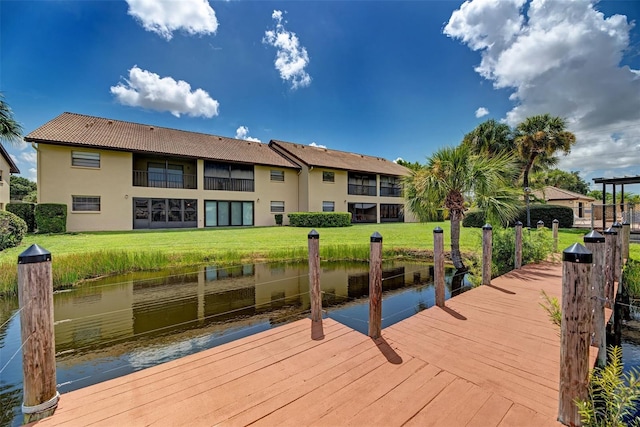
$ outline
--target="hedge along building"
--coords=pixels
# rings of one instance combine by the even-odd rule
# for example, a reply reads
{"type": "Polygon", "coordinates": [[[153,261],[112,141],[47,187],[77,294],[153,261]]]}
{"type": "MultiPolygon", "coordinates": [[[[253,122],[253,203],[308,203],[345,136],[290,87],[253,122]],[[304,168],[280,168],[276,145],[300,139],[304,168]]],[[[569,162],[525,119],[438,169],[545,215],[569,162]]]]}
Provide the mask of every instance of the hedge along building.
{"type": "Polygon", "coordinates": [[[275,225],[274,214],[282,213],[287,225],[287,213],[299,211],[348,211],[349,207],[354,208],[353,222],[379,222],[385,220],[404,221],[398,188],[401,176],[410,173],[406,168],[383,159],[276,141],[267,144],[71,113],[64,113],[24,137],[37,149],[38,167],[38,200],[42,203],[62,203],[68,205],[67,230],[74,231],[161,228],[275,225]],[[295,155],[297,150],[308,150],[324,160],[311,162],[311,157],[295,155]],[[399,205],[400,213],[389,215],[380,205],[399,205]],[[345,162],[347,158],[359,159],[356,162],[345,162]],[[390,192],[394,192],[393,196],[378,196],[390,192]]]}
{"type": "Polygon", "coordinates": [[[0,210],[6,210],[6,206],[10,201],[10,175],[20,173],[20,171],[3,146],[0,143],[0,210]]]}

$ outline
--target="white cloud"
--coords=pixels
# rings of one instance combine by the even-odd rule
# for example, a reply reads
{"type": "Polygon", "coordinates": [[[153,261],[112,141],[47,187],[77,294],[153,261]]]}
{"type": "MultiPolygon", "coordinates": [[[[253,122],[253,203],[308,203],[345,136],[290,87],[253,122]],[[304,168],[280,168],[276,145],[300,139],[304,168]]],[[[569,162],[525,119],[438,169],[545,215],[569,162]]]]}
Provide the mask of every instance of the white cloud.
{"type": "Polygon", "coordinates": [[[32,151],[30,152],[25,152],[21,153],[20,157],[24,162],[31,163],[35,164],[37,160],[37,153],[32,151]]]}
{"type": "Polygon", "coordinates": [[[571,170],[581,170],[587,175],[610,166],[622,168],[632,164],[640,164],[640,150],[632,149],[640,138],[640,71],[619,64],[629,46],[630,34],[633,24],[628,22],[625,16],[617,15],[606,17],[596,9],[596,1],[504,0],[469,0],[453,13],[444,30],[444,34],[461,41],[474,51],[480,51],[481,61],[475,69],[482,77],[492,81],[495,88],[512,90],[510,98],[516,105],[506,114],[506,122],[513,126],[532,115],[547,113],[566,118],[569,129],[577,135],[577,142],[570,155],[561,158],[560,167],[571,170]]]}
{"type": "Polygon", "coordinates": [[[324,149],[328,148],[324,145],[317,144],[316,142],[313,142],[308,145],[310,146],[320,148],[326,148],[324,149]]]}
{"type": "Polygon", "coordinates": [[[126,0],[129,6],[128,14],[137,19],[145,30],[154,32],[167,40],[171,40],[174,31],[182,30],[190,35],[200,35],[215,34],[219,25],[215,12],[206,0],[126,0]]]}
{"type": "Polygon", "coordinates": [[[126,84],[120,83],[110,88],[111,92],[121,104],[125,105],[145,108],[160,111],[168,111],[178,118],[182,113],[194,117],[205,117],[210,118],[218,115],[219,102],[211,98],[209,94],[202,89],[191,90],[190,84],[181,80],[177,81],[170,77],[161,77],[157,74],[144,70],[135,66],[129,70],[129,78],[124,80],[126,84]]]}
{"type": "Polygon", "coordinates": [[[399,161],[403,161],[405,160],[401,157],[399,157],[394,160],[393,161],[394,163],[398,163],[399,161]]]}
{"type": "Polygon", "coordinates": [[[295,33],[286,30],[283,21],[283,12],[275,9],[271,17],[276,21],[275,29],[266,31],[262,41],[264,43],[277,48],[275,67],[279,72],[282,79],[291,83],[292,89],[309,86],[311,82],[311,76],[304,70],[309,62],[309,57],[305,47],[301,46],[298,38],[295,33]]]}
{"type": "Polygon", "coordinates": [[[13,154],[12,153],[8,153],[10,157],[13,161],[13,162],[17,164],[18,162],[18,158],[13,154]]]}
{"type": "Polygon", "coordinates": [[[26,177],[30,180],[34,182],[37,182],[37,169],[35,168],[29,168],[28,171],[28,173],[26,177]]]}
{"type": "Polygon", "coordinates": [[[249,128],[245,126],[241,126],[237,128],[235,138],[250,141],[257,142],[261,142],[260,139],[248,136],[249,132],[249,128]]]}
{"type": "Polygon", "coordinates": [[[489,110],[487,108],[483,107],[479,107],[475,112],[475,116],[476,118],[480,118],[485,116],[489,114],[489,110]]]}

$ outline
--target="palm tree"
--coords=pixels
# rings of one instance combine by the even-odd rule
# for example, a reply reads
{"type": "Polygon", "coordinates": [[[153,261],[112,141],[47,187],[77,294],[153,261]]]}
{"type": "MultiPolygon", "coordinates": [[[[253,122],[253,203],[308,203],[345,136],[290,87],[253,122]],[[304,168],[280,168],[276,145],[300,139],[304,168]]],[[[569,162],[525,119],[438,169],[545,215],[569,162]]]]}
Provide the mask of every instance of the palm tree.
{"type": "Polygon", "coordinates": [[[464,136],[463,140],[463,144],[469,146],[472,152],[476,154],[485,153],[489,155],[495,155],[499,153],[513,150],[513,133],[510,127],[506,124],[500,123],[493,119],[490,119],[478,125],[474,130],[464,136]]]}
{"type": "Polygon", "coordinates": [[[544,166],[548,167],[554,165],[557,161],[555,155],[559,150],[568,155],[576,139],[574,134],[566,130],[566,121],[560,117],[553,117],[548,114],[546,114],[529,117],[517,126],[516,131],[515,143],[520,157],[524,163],[523,174],[523,188],[529,188],[529,174],[535,165],[544,166]]]}
{"type": "Polygon", "coordinates": [[[11,109],[4,99],[4,95],[0,93],[0,140],[3,141],[15,144],[22,140],[22,127],[13,117],[13,113],[11,109]]]}
{"type": "Polygon", "coordinates": [[[451,224],[451,255],[454,266],[461,270],[466,270],[460,251],[460,225],[466,209],[466,201],[465,196],[473,199],[475,206],[487,212],[487,218],[505,223],[513,219],[517,214],[520,203],[518,193],[510,185],[518,170],[513,155],[502,153],[492,156],[473,154],[467,145],[463,144],[454,148],[442,148],[427,159],[427,164],[423,169],[415,171],[405,180],[405,196],[407,208],[424,222],[434,218],[438,210],[444,208],[448,210],[451,224]]]}

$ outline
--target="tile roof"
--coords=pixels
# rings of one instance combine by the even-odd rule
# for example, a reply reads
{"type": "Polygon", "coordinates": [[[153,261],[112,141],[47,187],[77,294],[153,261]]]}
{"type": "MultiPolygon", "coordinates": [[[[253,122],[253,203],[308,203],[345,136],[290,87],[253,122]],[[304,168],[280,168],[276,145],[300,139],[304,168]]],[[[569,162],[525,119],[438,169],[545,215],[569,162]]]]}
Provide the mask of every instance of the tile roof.
{"type": "Polygon", "coordinates": [[[373,173],[405,176],[410,174],[410,171],[406,168],[383,158],[363,155],[355,153],[332,150],[324,148],[275,140],[271,140],[270,145],[281,152],[295,162],[299,161],[309,166],[373,173]]]}
{"type": "Polygon", "coordinates": [[[299,169],[298,165],[288,160],[269,148],[268,144],[248,141],[212,135],[128,122],[65,112],[27,135],[24,140],[30,142],[87,147],[142,153],[154,153],[187,157],[293,168],[299,169]]]}
{"type": "Polygon", "coordinates": [[[10,169],[10,173],[15,174],[21,173],[20,172],[20,171],[13,160],[3,146],[0,143],[0,155],[8,162],[10,169]]]}
{"type": "Polygon", "coordinates": [[[594,201],[595,199],[586,195],[581,194],[551,186],[547,186],[542,190],[538,190],[534,191],[535,195],[540,198],[543,198],[547,201],[560,200],[583,200],[594,201]]]}

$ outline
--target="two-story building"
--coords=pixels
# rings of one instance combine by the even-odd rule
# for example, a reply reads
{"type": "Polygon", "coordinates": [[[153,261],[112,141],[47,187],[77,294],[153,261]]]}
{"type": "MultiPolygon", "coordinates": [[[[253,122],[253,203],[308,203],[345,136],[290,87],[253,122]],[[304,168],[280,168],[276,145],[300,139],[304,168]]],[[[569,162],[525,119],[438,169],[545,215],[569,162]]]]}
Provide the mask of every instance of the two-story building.
{"type": "Polygon", "coordinates": [[[0,143],[0,210],[6,210],[6,206],[10,201],[10,175],[20,173],[18,168],[4,147],[0,143]]]}
{"type": "Polygon", "coordinates": [[[42,203],[63,203],[68,205],[67,229],[71,231],[193,227],[260,226],[275,225],[274,214],[282,213],[287,224],[286,213],[300,211],[352,211],[354,222],[403,221],[400,177],[409,173],[406,168],[380,158],[277,141],[268,144],[70,113],[64,113],[24,137],[37,150],[38,166],[38,200],[42,203]]]}

